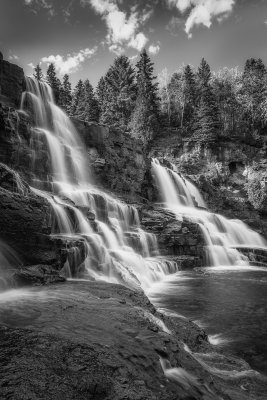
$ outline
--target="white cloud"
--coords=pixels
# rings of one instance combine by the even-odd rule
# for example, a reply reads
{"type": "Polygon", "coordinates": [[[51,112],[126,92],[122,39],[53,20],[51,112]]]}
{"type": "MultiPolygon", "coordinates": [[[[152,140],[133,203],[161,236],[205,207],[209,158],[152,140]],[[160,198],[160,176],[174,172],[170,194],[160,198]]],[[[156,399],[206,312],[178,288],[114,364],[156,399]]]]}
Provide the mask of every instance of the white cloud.
{"type": "Polygon", "coordinates": [[[220,22],[224,18],[228,16],[232,11],[236,0],[167,0],[168,5],[171,7],[175,7],[182,13],[190,10],[190,11],[185,23],[185,31],[189,37],[193,36],[191,32],[195,25],[196,26],[203,25],[209,29],[212,24],[213,18],[217,18],[220,22]]]}
{"type": "Polygon", "coordinates": [[[13,60],[17,60],[20,58],[18,56],[14,54],[10,54],[8,58],[10,58],[8,59],[12,61],[13,60]]]}
{"type": "Polygon", "coordinates": [[[159,53],[160,49],[160,45],[157,45],[151,44],[148,49],[149,52],[153,55],[157,55],[159,53]]]}
{"type": "Polygon", "coordinates": [[[35,68],[34,64],[32,62],[28,64],[27,65],[33,69],[35,68]]]}
{"type": "Polygon", "coordinates": [[[75,72],[79,69],[81,63],[82,63],[87,59],[91,58],[95,53],[97,51],[97,47],[95,47],[91,49],[90,48],[86,48],[81,50],[77,53],[72,54],[68,54],[66,58],[60,55],[51,55],[47,57],[43,57],[40,62],[48,64],[53,62],[58,73],[63,75],[65,74],[69,74],[75,72]]]}
{"type": "Polygon", "coordinates": [[[148,41],[148,38],[141,32],[140,32],[133,37],[132,38],[128,44],[128,46],[133,48],[139,51],[140,51],[144,48],[148,41]]]}
{"type": "Polygon", "coordinates": [[[141,26],[151,17],[153,10],[143,10],[141,14],[137,11],[137,7],[131,7],[129,15],[124,11],[121,10],[115,0],[82,0],[83,5],[89,4],[92,6],[96,13],[100,14],[102,18],[105,22],[108,30],[106,38],[110,50],[120,55],[123,51],[125,46],[133,48],[139,51],[147,44],[148,40],[147,36],[140,30],[141,26]]]}

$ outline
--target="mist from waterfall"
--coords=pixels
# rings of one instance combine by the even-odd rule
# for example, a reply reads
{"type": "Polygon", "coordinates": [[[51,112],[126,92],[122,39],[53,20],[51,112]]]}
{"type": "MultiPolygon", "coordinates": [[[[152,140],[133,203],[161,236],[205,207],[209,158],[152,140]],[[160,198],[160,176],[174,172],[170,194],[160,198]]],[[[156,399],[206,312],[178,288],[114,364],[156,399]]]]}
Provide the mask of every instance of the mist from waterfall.
{"type": "Polygon", "coordinates": [[[152,172],[161,197],[165,207],[174,212],[177,216],[185,218],[197,223],[202,231],[206,246],[207,265],[216,267],[223,266],[244,265],[248,264],[247,258],[238,251],[237,248],[245,247],[250,248],[266,248],[266,240],[250,228],[240,220],[229,220],[221,215],[209,212],[206,208],[205,202],[195,185],[188,180],[172,166],[173,169],[162,166],[157,159],[152,159],[152,172]]]}
{"type": "MultiPolygon", "coordinates": [[[[175,262],[157,259],[158,249],[156,236],[141,229],[137,209],[120,201],[94,186],[90,172],[85,147],[72,123],[66,114],[55,104],[51,88],[44,82],[39,83],[31,78],[26,78],[27,90],[22,96],[21,109],[25,112],[31,111],[35,126],[32,130],[33,155],[42,148],[47,148],[49,154],[51,171],[49,170],[51,191],[43,190],[48,188],[47,182],[42,183],[36,176],[32,189],[36,194],[45,198],[52,206],[56,220],[55,228],[52,234],[73,238],[78,238],[84,241],[87,255],[84,264],[87,277],[93,279],[101,279],[113,282],[125,283],[133,287],[142,286],[144,289],[171,272],[175,272],[179,269],[175,262]],[[93,223],[88,220],[89,213],[93,214],[93,223]]],[[[65,271],[72,275],[73,271],[68,260],[65,266],[65,271]]],[[[79,248],[75,258],[79,259],[79,248]]]]}

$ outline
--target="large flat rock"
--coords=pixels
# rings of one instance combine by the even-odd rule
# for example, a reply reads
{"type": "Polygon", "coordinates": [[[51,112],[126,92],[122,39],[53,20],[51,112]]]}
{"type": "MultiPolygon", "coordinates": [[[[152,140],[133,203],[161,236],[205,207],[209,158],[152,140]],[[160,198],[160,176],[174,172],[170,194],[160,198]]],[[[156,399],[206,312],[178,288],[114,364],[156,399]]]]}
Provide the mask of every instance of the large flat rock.
{"type": "Polygon", "coordinates": [[[135,292],[122,286],[103,282],[70,281],[64,284],[57,284],[41,289],[34,288],[8,292],[0,294],[0,399],[138,399],[142,400],[159,399],[265,399],[266,384],[260,376],[250,371],[246,363],[235,358],[217,354],[207,341],[206,333],[189,321],[179,318],[171,318],[158,314],[144,294],[135,292]],[[212,363],[199,362],[200,354],[210,356],[217,369],[213,368],[212,363]],[[163,360],[167,366],[164,374],[161,364],[163,360]],[[241,373],[231,375],[232,370],[241,373]],[[229,371],[225,376],[220,371],[229,371]]]}

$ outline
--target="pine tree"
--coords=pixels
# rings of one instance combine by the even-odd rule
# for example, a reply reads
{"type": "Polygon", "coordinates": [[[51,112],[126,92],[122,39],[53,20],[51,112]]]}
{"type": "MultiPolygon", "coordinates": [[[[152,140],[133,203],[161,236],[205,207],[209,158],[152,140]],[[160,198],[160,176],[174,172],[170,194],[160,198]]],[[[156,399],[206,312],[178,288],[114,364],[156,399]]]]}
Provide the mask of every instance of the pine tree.
{"type": "Polygon", "coordinates": [[[125,129],[128,125],[136,97],[135,73],[127,56],[121,56],[116,58],[113,65],[109,69],[104,79],[100,80],[97,90],[101,112],[101,122],[112,125],[116,125],[123,129],[125,129]]]}
{"type": "Polygon", "coordinates": [[[83,92],[83,83],[81,79],[80,79],[74,89],[72,97],[72,101],[70,109],[70,115],[75,116],[77,112],[77,108],[79,103],[81,100],[83,92]]]}
{"type": "Polygon", "coordinates": [[[194,133],[192,137],[197,142],[202,145],[208,145],[216,142],[217,137],[217,131],[220,125],[218,119],[216,122],[211,112],[210,103],[209,105],[202,96],[199,106],[196,110],[194,121],[193,129],[194,133]]]}
{"type": "Polygon", "coordinates": [[[118,125],[119,121],[117,111],[117,94],[115,91],[115,87],[112,83],[111,75],[112,73],[112,66],[111,66],[104,77],[99,83],[97,90],[100,108],[100,121],[102,124],[106,124],[110,126],[114,125],[118,125]]]}
{"type": "Polygon", "coordinates": [[[141,138],[146,145],[156,134],[159,126],[159,108],[158,87],[158,83],[154,83],[155,78],[154,75],[154,65],[147,53],[144,49],[140,55],[140,58],[136,66],[137,68],[137,100],[130,124],[131,131],[133,136],[141,138]]]}
{"type": "Polygon", "coordinates": [[[209,64],[208,64],[204,58],[202,58],[200,65],[198,69],[198,79],[200,84],[200,88],[204,86],[206,86],[210,84],[211,76],[211,72],[209,64]]]}
{"type": "Polygon", "coordinates": [[[96,90],[96,94],[100,111],[101,114],[104,110],[105,99],[105,95],[106,85],[104,77],[101,77],[98,83],[96,90]]]}
{"type": "Polygon", "coordinates": [[[181,127],[185,126],[188,130],[192,128],[194,114],[195,110],[196,102],[197,89],[196,84],[195,75],[190,65],[188,65],[184,68],[183,75],[183,111],[182,116],[181,127]]]}
{"type": "Polygon", "coordinates": [[[98,104],[93,88],[88,79],[84,81],[83,86],[82,94],[81,95],[78,102],[75,115],[80,119],[84,120],[85,121],[95,121],[97,122],[99,118],[99,109],[98,104]]]}
{"type": "Polygon", "coordinates": [[[52,89],[54,96],[56,104],[60,103],[59,102],[59,99],[61,87],[61,83],[59,79],[56,75],[55,66],[52,62],[48,67],[46,75],[46,79],[48,84],[49,84],[52,89]]]}
{"type": "Polygon", "coordinates": [[[197,77],[198,85],[197,90],[198,94],[197,99],[197,106],[195,110],[195,120],[193,128],[193,139],[199,142],[199,143],[207,145],[215,142],[218,137],[220,130],[220,122],[218,106],[216,100],[211,83],[211,73],[210,68],[207,62],[203,58],[200,65],[198,69],[197,77]]]}
{"type": "Polygon", "coordinates": [[[59,104],[69,115],[70,111],[72,100],[71,84],[69,80],[69,75],[67,74],[66,73],[63,77],[63,82],[60,89],[59,104]]]}
{"type": "Polygon", "coordinates": [[[132,136],[140,140],[146,145],[153,139],[158,132],[159,124],[158,119],[155,113],[151,111],[150,104],[149,100],[142,96],[138,96],[136,102],[135,107],[133,113],[131,117],[130,125],[131,131],[132,136]]]}
{"type": "Polygon", "coordinates": [[[43,80],[43,75],[42,70],[40,66],[40,64],[37,64],[35,68],[34,67],[34,71],[33,75],[35,79],[39,82],[43,80]]]}
{"type": "Polygon", "coordinates": [[[137,84],[137,90],[138,96],[141,96],[147,99],[151,110],[158,118],[159,105],[158,88],[158,83],[153,81],[157,79],[154,75],[154,64],[149,57],[145,49],[144,49],[140,56],[140,60],[136,63],[137,72],[136,76],[137,84]]]}

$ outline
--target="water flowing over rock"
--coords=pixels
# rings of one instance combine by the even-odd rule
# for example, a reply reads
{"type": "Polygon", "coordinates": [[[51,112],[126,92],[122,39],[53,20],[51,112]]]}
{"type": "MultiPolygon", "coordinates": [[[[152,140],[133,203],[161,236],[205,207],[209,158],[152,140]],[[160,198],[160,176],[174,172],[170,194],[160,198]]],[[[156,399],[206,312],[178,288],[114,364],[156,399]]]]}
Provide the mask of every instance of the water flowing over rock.
{"type": "Polygon", "coordinates": [[[86,247],[86,256],[82,269],[77,269],[81,263],[76,261],[82,259],[79,247],[71,266],[68,259],[64,267],[69,271],[70,276],[75,276],[83,271],[83,274],[91,279],[102,279],[114,282],[122,282],[127,285],[136,287],[140,285],[145,288],[151,285],[155,281],[170,273],[177,271],[179,267],[175,261],[154,258],[158,255],[158,247],[156,236],[141,229],[138,213],[135,208],[120,201],[96,187],[87,161],[85,147],[72,123],[64,112],[55,105],[50,87],[44,83],[38,83],[30,78],[26,79],[27,90],[22,96],[21,109],[26,113],[32,112],[32,116],[35,126],[32,130],[33,137],[32,142],[33,150],[36,154],[42,146],[48,149],[50,168],[48,172],[49,181],[38,180],[38,169],[33,170],[36,177],[30,190],[37,196],[50,205],[55,216],[55,220],[52,227],[52,237],[61,238],[67,237],[82,240],[86,247]]]}
{"type": "Polygon", "coordinates": [[[214,214],[205,209],[205,203],[201,195],[195,186],[189,181],[172,169],[161,166],[158,160],[154,159],[152,162],[152,173],[155,179],[165,206],[179,217],[188,218],[199,225],[205,241],[206,257],[206,265],[218,266],[239,264],[244,266],[248,262],[247,258],[240,252],[236,249],[247,248],[257,248],[266,250],[266,241],[259,234],[248,228],[245,224],[238,220],[229,220],[218,214],[214,214]]]}

